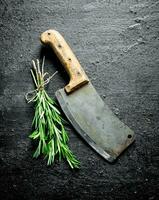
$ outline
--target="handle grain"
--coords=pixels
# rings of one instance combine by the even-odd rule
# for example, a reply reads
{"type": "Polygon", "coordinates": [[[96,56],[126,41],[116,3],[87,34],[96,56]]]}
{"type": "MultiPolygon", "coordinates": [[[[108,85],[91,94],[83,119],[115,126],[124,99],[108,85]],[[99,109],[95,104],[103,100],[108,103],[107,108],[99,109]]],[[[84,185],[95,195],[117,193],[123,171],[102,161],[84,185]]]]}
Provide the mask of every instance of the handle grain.
{"type": "Polygon", "coordinates": [[[42,43],[45,44],[49,45],[53,50],[63,65],[68,74],[70,78],[70,82],[65,86],[65,91],[68,93],[70,93],[76,90],[76,89],[89,82],[89,80],[76,57],[69,46],[64,39],[60,33],[55,30],[48,30],[43,33],[42,33],[40,38],[42,43]]]}

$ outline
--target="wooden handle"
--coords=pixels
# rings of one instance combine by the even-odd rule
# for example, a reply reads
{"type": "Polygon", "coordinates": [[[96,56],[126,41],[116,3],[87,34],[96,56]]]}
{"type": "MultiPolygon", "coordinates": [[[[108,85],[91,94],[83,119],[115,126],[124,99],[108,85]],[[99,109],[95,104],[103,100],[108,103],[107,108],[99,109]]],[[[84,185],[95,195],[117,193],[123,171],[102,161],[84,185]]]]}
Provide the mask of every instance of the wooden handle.
{"type": "Polygon", "coordinates": [[[70,93],[76,90],[76,89],[89,82],[89,80],[76,57],[69,46],[64,39],[60,33],[55,30],[48,30],[43,33],[42,33],[40,38],[42,43],[50,45],[53,50],[63,65],[68,74],[70,78],[70,82],[65,86],[65,91],[68,93],[70,93]]]}

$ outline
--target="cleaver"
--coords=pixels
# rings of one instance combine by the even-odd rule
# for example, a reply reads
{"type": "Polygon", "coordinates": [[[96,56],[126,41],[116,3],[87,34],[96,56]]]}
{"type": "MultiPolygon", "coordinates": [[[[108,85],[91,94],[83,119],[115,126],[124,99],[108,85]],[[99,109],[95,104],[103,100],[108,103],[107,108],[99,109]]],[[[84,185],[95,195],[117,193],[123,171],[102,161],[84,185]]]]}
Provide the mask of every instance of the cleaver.
{"type": "Polygon", "coordinates": [[[126,125],[117,118],[110,109],[100,97],[87,76],[73,52],[62,36],[58,31],[54,30],[47,30],[41,34],[40,40],[43,44],[48,45],[52,48],[55,53],[69,75],[70,79],[69,83],[62,89],[58,90],[55,94],[58,101],[61,107],[68,119],[75,129],[86,142],[98,153],[109,162],[113,162],[134,140],[134,132],[126,125]]]}

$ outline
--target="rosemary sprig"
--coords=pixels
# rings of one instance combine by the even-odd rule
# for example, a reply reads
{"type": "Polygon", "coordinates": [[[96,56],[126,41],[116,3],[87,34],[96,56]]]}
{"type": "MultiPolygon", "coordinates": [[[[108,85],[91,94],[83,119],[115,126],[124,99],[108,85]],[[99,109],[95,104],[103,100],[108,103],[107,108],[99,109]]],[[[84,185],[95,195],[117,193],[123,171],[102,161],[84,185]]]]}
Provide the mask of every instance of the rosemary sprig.
{"type": "Polygon", "coordinates": [[[46,91],[45,92],[44,86],[49,83],[50,79],[56,74],[54,74],[46,79],[47,74],[49,73],[44,73],[44,58],[42,64],[41,70],[40,67],[39,60],[35,61],[31,61],[33,62],[33,69],[31,69],[31,72],[36,89],[32,91],[27,94],[26,99],[30,102],[34,102],[35,104],[35,113],[32,124],[35,130],[31,133],[29,137],[34,140],[38,140],[38,145],[36,150],[33,155],[36,159],[39,155],[43,154],[47,160],[47,164],[50,165],[54,162],[55,158],[55,157],[59,157],[59,160],[63,159],[62,158],[66,159],[69,164],[71,168],[79,168],[80,163],[76,158],[69,148],[67,144],[69,139],[66,131],[63,124],[63,120],[61,116],[61,114],[57,108],[57,105],[55,101],[51,98],[49,96],[46,91]],[[28,95],[31,93],[34,94],[31,99],[28,99],[28,95]]]}

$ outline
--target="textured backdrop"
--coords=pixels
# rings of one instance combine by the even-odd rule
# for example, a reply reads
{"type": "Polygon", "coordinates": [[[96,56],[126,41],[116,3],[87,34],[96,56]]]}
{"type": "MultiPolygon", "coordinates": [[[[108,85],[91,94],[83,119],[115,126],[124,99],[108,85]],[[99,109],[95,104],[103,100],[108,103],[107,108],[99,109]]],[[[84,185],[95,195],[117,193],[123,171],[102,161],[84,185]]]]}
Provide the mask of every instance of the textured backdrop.
{"type": "Polygon", "coordinates": [[[2,200],[15,199],[48,199],[65,199],[76,200],[95,199],[120,200],[135,199],[153,200],[159,198],[159,134],[159,35],[159,1],[150,0],[40,0],[0,0],[0,196],[2,200]],[[67,126],[70,138],[69,144],[71,148],[81,162],[81,169],[77,171],[71,171],[66,162],[56,163],[50,167],[46,167],[46,161],[41,158],[37,159],[32,159],[33,146],[28,136],[31,130],[31,123],[33,116],[33,104],[27,104],[24,98],[25,93],[33,89],[33,85],[30,73],[31,59],[46,57],[46,70],[52,73],[59,69],[59,73],[50,83],[48,87],[49,94],[53,97],[56,90],[62,87],[68,82],[68,78],[61,65],[50,49],[43,47],[38,39],[42,32],[51,28],[58,30],[68,42],[100,95],[118,117],[136,132],[136,141],[130,148],[126,150],[114,164],[109,164],[92,150],[78,135],[71,126],[67,126]]]}

